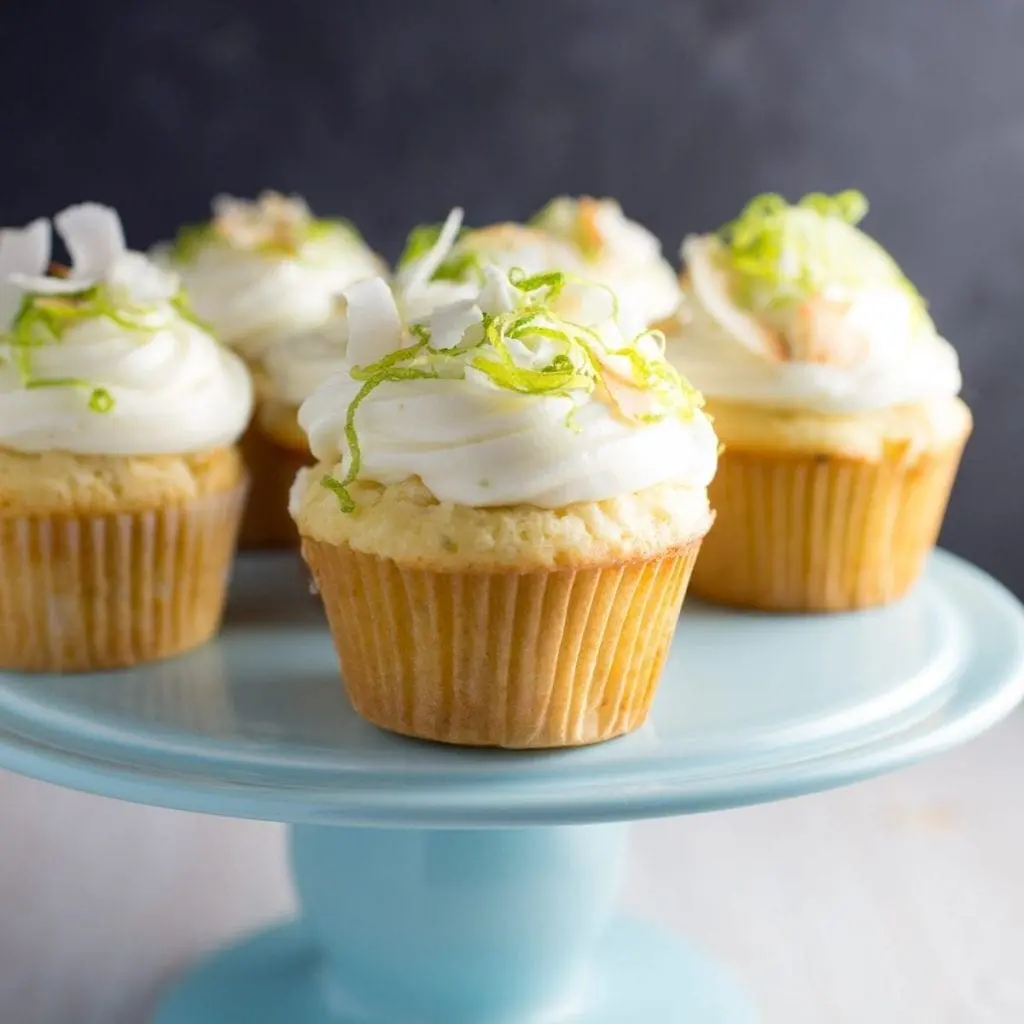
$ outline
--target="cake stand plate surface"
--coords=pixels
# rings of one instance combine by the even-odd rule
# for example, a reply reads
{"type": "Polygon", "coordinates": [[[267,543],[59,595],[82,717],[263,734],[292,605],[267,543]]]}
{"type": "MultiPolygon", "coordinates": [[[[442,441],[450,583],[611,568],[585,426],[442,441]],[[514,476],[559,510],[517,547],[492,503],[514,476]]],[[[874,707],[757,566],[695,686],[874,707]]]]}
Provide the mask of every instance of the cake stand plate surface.
{"type": "Polygon", "coordinates": [[[623,820],[720,808],[814,791],[894,768],[973,737],[1006,713],[1021,698],[1024,630],[1020,605],[986,574],[950,554],[937,552],[921,584],[902,603],[845,615],[787,616],[736,613],[687,602],[649,723],[632,736],[587,749],[539,753],[466,750],[411,741],[381,732],[358,718],[346,700],[323,616],[292,556],[242,558],[237,568],[227,620],[220,638],[188,655],[131,671],[62,677],[0,674],[0,767],[107,796],[225,815],[285,821],[415,827],[478,827],[623,820]]]}
{"type": "Polygon", "coordinates": [[[665,934],[614,916],[626,869],[626,820],[723,808],[819,790],[896,768],[970,739],[1008,713],[1024,694],[1024,614],[1016,599],[984,573],[940,551],[912,595],[889,607],[844,615],[790,616],[744,614],[686,603],[648,725],[632,736],[583,750],[532,753],[458,749],[406,740],[377,730],[356,717],[345,697],[326,624],[295,556],[244,557],[238,564],[222,636],[189,655],[131,671],[61,677],[0,674],[0,766],[71,787],[138,802],[290,823],[291,865],[300,911],[297,921],[242,941],[196,968],[159,1004],[156,1024],[754,1024],[756,1010],[724,971],[665,934]]]}

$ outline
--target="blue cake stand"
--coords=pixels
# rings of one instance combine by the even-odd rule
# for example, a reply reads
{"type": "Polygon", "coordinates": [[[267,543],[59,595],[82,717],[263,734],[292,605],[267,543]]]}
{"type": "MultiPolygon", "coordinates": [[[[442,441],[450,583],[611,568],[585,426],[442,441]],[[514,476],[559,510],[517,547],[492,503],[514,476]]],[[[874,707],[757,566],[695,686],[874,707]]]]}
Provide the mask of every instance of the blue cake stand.
{"type": "Polygon", "coordinates": [[[0,766],[59,784],[137,802],[291,823],[291,860],[301,911],[299,919],[245,940],[202,964],[169,993],[156,1012],[156,1024],[753,1024],[758,1014],[728,973],[668,935],[613,914],[625,864],[626,821],[781,799],[875,775],[964,742],[1008,713],[1024,693],[1024,613],[1014,598],[979,570],[940,551],[914,594],[890,608],[838,616],[777,617],[686,606],[650,724],[632,737],[577,751],[529,754],[444,748],[385,735],[357,718],[344,699],[327,630],[294,560],[277,556],[241,560],[227,624],[220,639],[185,657],[138,670],[85,677],[0,676],[0,766]]]}

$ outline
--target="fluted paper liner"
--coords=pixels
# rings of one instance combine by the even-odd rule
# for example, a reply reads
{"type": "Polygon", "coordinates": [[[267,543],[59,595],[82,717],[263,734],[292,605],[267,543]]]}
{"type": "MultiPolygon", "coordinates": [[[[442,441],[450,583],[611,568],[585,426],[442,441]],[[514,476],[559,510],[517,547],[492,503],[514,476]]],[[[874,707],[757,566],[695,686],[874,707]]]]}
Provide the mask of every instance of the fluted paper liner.
{"type": "Polygon", "coordinates": [[[753,453],[727,449],[708,494],[718,514],[694,572],[692,585],[695,596],[725,604],[780,611],[842,611],[887,603],[903,596],[917,580],[937,539],[963,447],[962,443],[948,448],[917,454],[912,460],[898,449],[876,462],[838,456],[753,453]]]}
{"type": "Polygon", "coordinates": [[[48,672],[77,672],[129,666],[182,653],[208,640],[219,629],[247,486],[243,483],[229,491],[162,508],[97,516],[42,515],[0,518],[0,668],[48,672]]]}
{"type": "Polygon", "coordinates": [[[239,537],[239,546],[242,550],[297,548],[299,544],[298,532],[288,510],[289,492],[299,470],[313,462],[309,453],[280,445],[266,435],[254,420],[240,440],[239,445],[250,476],[251,486],[239,537]]]}
{"type": "Polygon", "coordinates": [[[305,538],[301,546],[323,600],[350,699],[359,714],[380,727],[409,736],[461,745],[539,748],[575,746],[599,742],[640,728],[648,715],[701,540],[655,557],[599,567],[526,572],[448,572],[403,567],[390,560],[305,538]]]}

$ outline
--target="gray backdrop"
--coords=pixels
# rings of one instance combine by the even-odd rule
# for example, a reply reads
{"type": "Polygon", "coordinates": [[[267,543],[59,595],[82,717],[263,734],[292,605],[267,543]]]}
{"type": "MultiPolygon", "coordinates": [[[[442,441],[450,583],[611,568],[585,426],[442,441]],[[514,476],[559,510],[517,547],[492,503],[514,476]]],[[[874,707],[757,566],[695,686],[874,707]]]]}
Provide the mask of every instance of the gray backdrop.
{"type": "Polygon", "coordinates": [[[1024,4],[1006,0],[617,0],[364,0],[232,0],[129,0],[86,4],[8,0],[0,17],[0,223],[20,223],[85,197],[110,202],[122,210],[132,242],[141,247],[170,232],[179,221],[201,218],[213,192],[252,194],[266,186],[305,193],[320,212],[350,215],[379,249],[393,257],[408,226],[463,204],[473,222],[523,216],[558,191],[609,194],[658,232],[673,254],[684,231],[714,228],[754,192],[862,187],[873,203],[867,226],[891,249],[930,300],[937,322],[958,347],[977,424],[950,509],[943,542],[988,568],[1024,595],[1024,549],[1017,532],[1024,491],[1015,456],[1024,444],[1024,343],[1018,336],[1024,297],[1024,4]]]}

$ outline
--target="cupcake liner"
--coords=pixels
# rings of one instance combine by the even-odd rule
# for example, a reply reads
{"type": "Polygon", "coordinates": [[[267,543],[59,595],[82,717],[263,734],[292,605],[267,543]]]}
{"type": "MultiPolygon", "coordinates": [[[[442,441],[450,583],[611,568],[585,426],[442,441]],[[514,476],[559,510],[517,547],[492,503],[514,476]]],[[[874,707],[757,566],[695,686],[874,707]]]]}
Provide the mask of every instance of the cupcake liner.
{"type": "Polygon", "coordinates": [[[176,655],[204,642],[219,629],[247,486],[244,482],[229,491],[208,495],[182,504],[140,511],[93,516],[47,515],[0,518],[0,668],[46,672],[80,672],[122,667],[176,655]]]}
{"type": "Polygon", "coordinates": [[[251,479],[250,491],[240,531],[239,546],[242,550],[298,548],[299,537],[294,523],[288,512],[288,500],[290,489],[299,470],[313,462],[309,453],[280,445],[266,435],[254,421],[240,440],[239,445],[251,479]]]}
{"type": "Polygon", "coordinates": [[[537,748],[577,746],[606,740],[639,728],[648,715],[701,539],[657,557],[604,566],[546,571],[447,572],[403,567],[391,560],[304,538],[302,548],[322,597],[350,699],[359,714],[380,727],[409,736],[461,745],[537,748]]]}
{"type": "Polygon", "coordinates": [[[708,495],[718,514],[693,575],[693,595],[723,604],[783,611],[842,611],[887,603],[903,596],[917,580],[937,539],[963,447],[962,442],[947,448],[920,453],[910,461],[902,449],[895,449],[877,462],[820,454],[769,454],[726,449],[708,495]]]}

